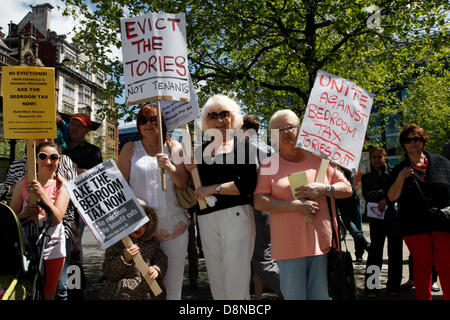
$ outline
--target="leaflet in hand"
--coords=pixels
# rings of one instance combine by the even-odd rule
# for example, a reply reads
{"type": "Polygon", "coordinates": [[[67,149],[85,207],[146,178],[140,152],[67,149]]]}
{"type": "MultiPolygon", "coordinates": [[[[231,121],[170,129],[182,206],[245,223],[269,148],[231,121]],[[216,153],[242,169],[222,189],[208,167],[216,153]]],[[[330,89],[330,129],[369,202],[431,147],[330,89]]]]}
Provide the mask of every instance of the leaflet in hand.
{"type": "Polygon", "coordinates": [[[386,205],[384,211],[380,211],[378,208],[378,203],[374,202],[368,202],[367,205],[367,216],[373,218],[377,219],[384,220],[385,213],[387,209],[388,206],[386,205]]]}

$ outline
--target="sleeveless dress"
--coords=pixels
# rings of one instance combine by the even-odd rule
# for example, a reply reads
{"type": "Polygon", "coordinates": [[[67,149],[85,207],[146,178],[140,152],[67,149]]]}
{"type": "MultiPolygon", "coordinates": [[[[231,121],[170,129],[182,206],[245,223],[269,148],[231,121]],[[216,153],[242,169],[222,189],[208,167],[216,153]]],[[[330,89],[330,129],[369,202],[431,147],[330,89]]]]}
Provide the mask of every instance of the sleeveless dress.
{"type": "MultiPolygon", "coordinates": [[[[58,225],[54,226],[50,226],[48,230],[48,234],[50,238],[44,250],[44,260],[48,260],[66,257],[66,247],[65,230],[64,226],[61,221],[58,225]]],[[[58,196],[61,189],[58,190],[56,180],[52,180],[52,181],[46,184],[43,188],[45,192],[53,204],[54,204],[58,196]]],[[[29,182],[25,179],[22,189],[22,196],[23,200],[22,207],[23,208],[28,204],[29,200],[29,193],[26,187],[29,182]]],[[[43,209],[40,209],[39,220],[39,227],[41,227],[47,217],[43,213],[43,209]]]]}
{"type": "MultiPolygon", "coordinates": [[[[143,200],[151,207],[155,210],[158,216],[158,227],[156,233],[156,239],[160,242],[167,240],[176,238],[184,233],[189,225],[188,217],[185,211],[180,205],[177,198],[175,190],[176,187],[169,173],[165,172],[166,184],[166,190],[162,190],[161,185],[161,171],[158,166],[156,157],[148,155],[144,149],[141,141],[134,141],[134,152],[131,159],[131,163],[129,185],[137,197],[143,200]]],[[[166,144],[163,151],[168,154],[168,149],[166,144]]]]}

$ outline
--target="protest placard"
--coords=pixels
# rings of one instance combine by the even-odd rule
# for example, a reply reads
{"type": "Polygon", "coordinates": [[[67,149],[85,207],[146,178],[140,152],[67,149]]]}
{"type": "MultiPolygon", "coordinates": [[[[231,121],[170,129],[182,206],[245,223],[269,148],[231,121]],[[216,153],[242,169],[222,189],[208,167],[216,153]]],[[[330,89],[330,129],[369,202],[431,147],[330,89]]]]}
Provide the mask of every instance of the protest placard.
{"type": "Polygon", "coordinates": [[[142,16],[124,18],[120,19],[121,29],[124,76],[126,103],[130,105],[156,100],[176,100],[189,101],[190,95],[186,39],[186,31],[185,14],[155,13],[150,13],[142,16]]]}
{"type": "Polygon", "coordinates": [[[3,120],[4,136],[7,139],[27,139],[56,138],[55,83],[54,68],[19,66],[2,67],[3,120]]]}
{"type": "Polygon", "coordinates": [[[323,71],[319,71],[314,83],[299,133],[296,146],[316,154],[350,170],[356,170],[359,164],[362,148],[373,101],[373,94],[356,85],[352,82],[323,71]]]}
{"type": "Polygon", "coordinates": [[[195,92],[191,78],[188,72],[190,92],[190,97],[189,102],[177,101],[165,100],[161,101],[161,109],[168,132],[182,127],[186,124],[194,120],[200,115],[200,111],[198,103],[198,98],[195,92]]]}
{"type": "Polygon", "coordinates": [[[147,222],[148,218],[125,179],[112,159],[109,159],[104,162],[85,172],[74,179],[64,184],[69,194],[72,201],[80,213],[85,222],[102,248],[105,249],[112,245],[139,228],[147,222]]]}

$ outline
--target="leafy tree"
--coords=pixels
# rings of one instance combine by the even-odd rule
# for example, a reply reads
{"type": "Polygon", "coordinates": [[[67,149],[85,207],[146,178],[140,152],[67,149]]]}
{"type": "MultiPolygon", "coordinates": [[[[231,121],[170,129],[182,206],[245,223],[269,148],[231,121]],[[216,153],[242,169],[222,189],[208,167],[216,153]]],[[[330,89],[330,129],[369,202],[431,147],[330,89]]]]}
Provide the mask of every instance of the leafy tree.
{"type": "Polygon", "coordinates": [[[439,154],[442,152],[443,145],[450,140],[450,107],[449,103],[450,99],[450,92],[449,75],[450,71],[447,69],[438,74],[425,73],[417,78],[407,91],[408,96],[402,101],[399,108],[403,115],[404,124],[415,123],[426,130],[428,140],[426,150],[439,154]]]}
{"type": "MultiPolygon", "coordinates": [[[[124,85],[120,82],[123,73],[121,61],[112,56],[111,47],[121,48],[119,18],[145,14],[149,12],[185,12],[187,19],[187,41],[191,74],[198,88],[201,105],[209,95],[219,92],[235,96],[248,111],[255,113],[266,119],[277,109],[289,107],[301,116],[306,105],[318,70],[323,70],[353,81],[362,87],[376,94],[375,102],[381,106],[379,110],[381,117],[387,117],[398,112],[399,96],[389,89],[405,85],[420,73],[441,70],[448,52],[448,1],[436,0],[421,1],[403,0],[352,1],[348,0],[275,0],[271,1],[251,0],[102,0],[64,0],[67,6],[65,13],[80,16],[81,22],[76,28],[75,39],[96,67],[110,74],[109,90],[117,97],[122,95],[124,85]],[[367,7],[374,5],[375,11],[368,12],[367,7]]],[[[128,120],[135,112],[136,106],[130,108],[121,104],[118,116],[129,115],[128,120]]]]}

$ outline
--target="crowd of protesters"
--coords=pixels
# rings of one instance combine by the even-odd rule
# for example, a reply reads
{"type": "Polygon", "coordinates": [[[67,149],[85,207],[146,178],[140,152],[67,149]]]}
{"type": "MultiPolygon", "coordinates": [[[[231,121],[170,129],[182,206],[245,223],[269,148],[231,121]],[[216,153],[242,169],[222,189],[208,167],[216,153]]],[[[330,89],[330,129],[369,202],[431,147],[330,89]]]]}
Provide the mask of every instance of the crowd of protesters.
{"type": "MultiPolygon", "coordinates": [[[[386,151],[380,147],[370,150],[370,171],[361,177],[363,199],[359,198],[353,185],[353,175],[338,165],[329,163],[323,183],[315,182],[322,158],[295,146],[301,125],[299,116],[287,109],[275,112],[270,118],[271,146],[258,139],[259,120],[252,115],[243,117],[239,104],[225,95],[214,95],[203,105],[200,123],[202,130],[210,139],[199,146],[202,159],[188,162],[173,161],[172,154],[184,158],[181,143],[170,138],[163,119],[159,128],[156,106],[144,105],[137,114],[136,124],[141,140],[125,144],[119,155],[118,166],[151,221],[130,236],[136,243],[127,249],[120,241],[106,251],[103,269],[107,288],[101,296],[106,299],[181,299],[185,261],[188,251],[190,216],[177,200],[177,190],[188,187],[192,169],[197,168],[202,186],[194,191],[196,199],[206,201],[208,207],[195,209],[195,217],[213,299],[249,300],[253,282],[255,298],[259,300],[264,286],[269,288],[281,299],[312,300],[329,300],[327,277],[327,254],[331,248],[332,226],[338,223],[340,213],[344,224],[355,240],[355,263],[362,263],[363,252],[367,250],[365,294],[367,298],[378,298],[381,290],[368,285],[372,265],[382,268],[384,241],[388,241],[388,278],[386,289],[388,295],[398,295],[401,289],[404,240],[411,256],[411,280],[415,286],[417,300],[432,299],[434,269],[439,278],[444,300],[450,300],[450,231],[448,219],[450,202],[450,163],[447,157],[427,152],[425,148],[428,138],[425,131],[415,124],[407,125],[399,134],[399,142],[405,152],[404,160],[392,169],[388,168],[386,151]],[[149,266],[147,276],[157,280],[164,292],[159,298],[153,295],[132,260],[140,252],[149,266]],[[288,177],[298,171],[305,171],[309,183],[296,189],[292,195],[288,177]],[[361,215],[368,218],[370,229],[370,241],[365,239],[361,226],[361,215]],[[159,151],[159,130],[163,136],[163,152],[159,151]],[[162,189],[161,169],[165,172],[166,190],[162,189]],[[327,196],[331,199],[331,209],[327,204],[327,196]]],[[[61,184],[102,162],[100,149],[86,141],[86,135],[92,128],[90,117],[84,114],[74,114],[68,126],[59,120],[62,135],[56,144],[49,142],[39,143],[36,149],[37,163],[37,179],[29,182],[26,177],[26,158],[12,163],[2,187],[2,194],[20,219],[31,219],[40,224],[45,217],[42,210],[27,200],[32,191],[53,210],[56,219],[52,222],[51,237],[45,257],[48,276],[45,288],[46,299],[67,299],[67,265],[73,263],[82,266],[82,242],[83,222],[61,184]]]]}

